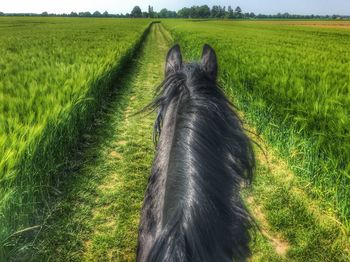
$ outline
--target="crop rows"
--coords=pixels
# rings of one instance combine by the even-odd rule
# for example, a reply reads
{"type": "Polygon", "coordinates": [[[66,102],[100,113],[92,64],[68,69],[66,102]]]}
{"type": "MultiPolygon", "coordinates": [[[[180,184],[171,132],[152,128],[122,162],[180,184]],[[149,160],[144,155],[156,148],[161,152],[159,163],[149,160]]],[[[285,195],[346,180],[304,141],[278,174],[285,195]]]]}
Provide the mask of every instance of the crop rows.
{"type": "Polygon", "coordinates": [[[0,259],[5,246],[10,245],[15,232],[36,224],[36,212],[38,205],[45,207],[50,201],[50,194],[59,192],[60,179],[57,174],[74,165],[72,158],[77,150],[83,130],[92,122],[94,113],[100,108],[103,100],[111,87],[111,82],[120,74],[137,47],[149,23],[147,20],[138,20],[131,23],[130,20],[100,19],[19,18],[0,18],[0,156],[0,247],[0,259]]]}
{"type": "Polygon", "coordinates": [[[315,186],[310,188],[310,195],[322,197],[329,207],[337,209],[338,213],[349,226],[350,204],[350,98],[350,32],[344,29],[313,27],[283,24],[274,21],[263,23],[241,21],[237,22],[221,21],[183,22],[176,20],[162,21],[178,43],[180,43],[186,59],[198,59],[203,42],[213,45],[219,56],[220,74],[225,91],[232,96],[235,102],[244,112],[247,119],[253,123],[259,133],[261,133],[274,144],[280,153],[287,159],[294,170],[301,176],[312,182],[315,186]]]}

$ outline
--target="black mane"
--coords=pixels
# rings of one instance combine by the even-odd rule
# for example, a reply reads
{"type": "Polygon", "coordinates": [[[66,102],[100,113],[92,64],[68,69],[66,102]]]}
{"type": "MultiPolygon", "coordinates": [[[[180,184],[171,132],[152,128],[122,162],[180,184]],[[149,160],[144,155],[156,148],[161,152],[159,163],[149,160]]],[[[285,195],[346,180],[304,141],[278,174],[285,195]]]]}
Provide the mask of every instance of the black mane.
{"type": "Polygon", "coordinates": [[[251,219],[243,204],[239,194],[240,185],[244,182],[251,182],[254,166],[254,155],[250,141],[243,131],[237,114],[216,83],[216,74],[217,66],[203,62],[204,50],[201,64],[193,63],[182,65],[181,55],[172,60],[170,49],[167,60],[166,77],[162,84],[158,95],[151,106],[158,110],[154,131],[154,139],[157,144],[157,153],[155,158],[143,208],[139,236],[138,261],[221,261],[244,260],[250,255],[249,244],[250,237],[248,231],[251,219]],[[180,58],[181,66],[176,63],[176,58],[180,58]]]}

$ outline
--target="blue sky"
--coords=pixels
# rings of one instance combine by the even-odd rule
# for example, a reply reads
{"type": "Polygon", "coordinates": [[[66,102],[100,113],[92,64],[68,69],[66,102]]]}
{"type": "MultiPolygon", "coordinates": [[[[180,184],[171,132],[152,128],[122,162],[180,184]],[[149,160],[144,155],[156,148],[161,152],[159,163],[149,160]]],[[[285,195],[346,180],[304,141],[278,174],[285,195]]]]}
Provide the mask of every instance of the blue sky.
{"type": "Polygon", "coordinates": [[[239,5],[244,12],[249,12],[271,14],[287,12],[295,14],[319,14],[323,15],[328,14],[350,15],[350,0],[251,0],[211,1],[177,0],[173,1],[165,0],[125,0],[121,1],[115,0],[1,0],[0,9],[1,12],[29,12],[40,13],[44,11],[56,13],[69,13],[72,11],[89,11],[91,12],[98,11],[102,12],[106,10],[110,13],[123,13],[130,12],[133,6],[138,5],[145,11],[148,5],[152,5],[157,12],[164,7],[171,10],[177,10],[185,6],[189,7],[193,5],[201,5],[206,4],[210,6],[215,5],[235,6],[239,5]]]}

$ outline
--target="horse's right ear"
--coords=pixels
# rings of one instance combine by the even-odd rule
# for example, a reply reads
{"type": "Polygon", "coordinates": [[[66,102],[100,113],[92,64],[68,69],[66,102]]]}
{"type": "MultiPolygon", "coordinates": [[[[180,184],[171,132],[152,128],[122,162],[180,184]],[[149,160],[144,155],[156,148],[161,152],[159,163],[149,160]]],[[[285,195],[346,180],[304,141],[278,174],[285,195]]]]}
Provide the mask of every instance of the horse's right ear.
{"type": "Polygon", "coordinates": [[[165,71],[165,75],[167,76],[172,73],[174,73],[181,69],[182,65],[182,57],[180,49],[180,46],[177,44],[170,49],[167,55],[166,60],[165,71]]]}

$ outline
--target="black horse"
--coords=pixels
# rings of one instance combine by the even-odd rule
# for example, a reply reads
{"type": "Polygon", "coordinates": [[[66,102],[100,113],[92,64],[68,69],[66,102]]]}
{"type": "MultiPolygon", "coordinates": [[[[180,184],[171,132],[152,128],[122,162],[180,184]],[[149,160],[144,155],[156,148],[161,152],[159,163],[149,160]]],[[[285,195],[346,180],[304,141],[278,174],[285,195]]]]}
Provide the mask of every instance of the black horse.
{"type": "Polygon", "coordinates": [[[176,45],[169,50],[166,60],[165,79],[160,86],[159,94],[151,105],[153,109],[159,110],[155,124],[154,137],[157,143],[157,150],[143,206],[138,238],[137,261],[160,262],[177,261],[200,262],[198,261],[219,262],[244,261],[250,254],[249,244],[250,238],[248,230],[252,221],[242,202],[239,192],[242,182],[251,182],[255,162],[251,142],[243,132],[241,122],[233,108],[216,83],[218,65],[215,52],[210,46],[204,45],[201,62],[195,63],[183,64],[179,46],[176,45]]]}

